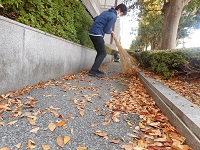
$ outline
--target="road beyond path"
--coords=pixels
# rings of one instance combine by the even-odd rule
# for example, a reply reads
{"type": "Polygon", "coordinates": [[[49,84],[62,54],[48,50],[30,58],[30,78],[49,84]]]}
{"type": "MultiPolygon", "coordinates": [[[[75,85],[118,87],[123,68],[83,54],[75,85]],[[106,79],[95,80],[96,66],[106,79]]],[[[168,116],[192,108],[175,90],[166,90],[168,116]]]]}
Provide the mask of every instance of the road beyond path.
{"type": "Polygon", "coordinates": [[[156,106],[154,101],[147,93],[137,77],[128,78],[121,74],[120,64],[112,62],[103,69],[106,74],[106,78],[101,79],[88,76],[87,70],[75,75],[68,75],[56,80],[51,80],[44,83],[42,82],[35,86],[31,87],[27,87],[21,91],[17,91],[2,95],[0,99],[0,149],[6,147],[12,150],[24,149],[45,150],[62,150],[116,150],[149,149],[154,148],[172,149],[172,147],[188,147],[187,145],[183,145],[185,138],[179,135],[175,128],[168,123],[168,120],[156,106]]]}

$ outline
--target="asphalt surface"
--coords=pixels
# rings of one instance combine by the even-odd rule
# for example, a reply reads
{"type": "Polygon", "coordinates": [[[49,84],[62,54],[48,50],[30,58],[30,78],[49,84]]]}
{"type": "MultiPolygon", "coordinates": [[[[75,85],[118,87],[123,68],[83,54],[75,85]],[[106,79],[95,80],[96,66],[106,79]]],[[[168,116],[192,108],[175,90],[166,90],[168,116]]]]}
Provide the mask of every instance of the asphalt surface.
{"type": "MultiPolygon", "coordinates": [[[[120,64],[114,62],[102,68],[106,74],[106,78],[102,79],[89,76],[85,73],[81,73],[74,75],[63,77],[60,79],[52,80],[46,83],[40,88],[34,88],[29,92],[10,99],[17,101],[16,103],[22,102],[20,106],[11,101],[11,110],[0,114],[2,125],[0,125],[0,149],[4,147],[8,147],[12,150],[19,150],[16,146],[17,144],[21,144],[19,149],[24,150],[31,145],[33,146],[35,150],[42,150],[42,145],[48,145],[53,150],[58,150],[62,149],[69,150],[76,150],[77,147],[87,147],[88,150],[121,150],[120,145],[134,140],[126,133],[131,133],[133,129],[129,127],[125,120],[130,119],[133,125],[137,126],[139,122],[139,118],[137,114],[120,115],[119,122],[110,121],[107,125],[102,125],[103,122],[107,122],[110,120],[111,116],[109,109],[104,105],[111,99],[113,94],[119,93],[127,88],[128,80],[122,80],[118,76],[121,72],[120,64]],[[63,148],[57,145],[57,138],[60,134],[63,138],[69,135],[70,139],[69,142],[65,144],[63,148]],[[68,121],[61,126],[57,126],[52,132],[48,126],[51,123],[56,124],[64,119],[68,121]],[[110,141],[117,138],[121,140],[116,144],[110,141]],[[28,117],[35,121],[35,124],[28,121],[28,117]],[[31,130],[37,128],[39,130],[34,133],[30,132],[31,130]],[[28,146],[28,140],[32,140],[34,142],[28,146]],[[100,134],[98,134],[98,130],[101,130],[100,134]],[[12,124],[16,119],[18,121],[12,124]],[[29,103],[31,99],[31,103],[29,103]]],[[[5,101],[6,103],[9,99],[5,101]]]]}

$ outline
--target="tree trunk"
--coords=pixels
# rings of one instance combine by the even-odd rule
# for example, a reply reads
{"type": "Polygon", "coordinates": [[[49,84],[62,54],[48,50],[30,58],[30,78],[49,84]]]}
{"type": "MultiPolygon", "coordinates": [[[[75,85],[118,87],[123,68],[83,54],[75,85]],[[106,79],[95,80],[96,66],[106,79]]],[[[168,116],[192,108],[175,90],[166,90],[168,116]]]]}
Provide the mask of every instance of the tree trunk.
{"type": "Polygon", "coordinates": [[[170,0],[169,2],[165,2],[164,5],[163,9],[164,15],[164,21],[162,29],[162,34],[161,38],[160,49],[164,50],[167,49],[172,49],[176,48],[176,41],[178,28],[179,22],[182,12],[184,6],[187,5],[190,0],[170,0]]]}

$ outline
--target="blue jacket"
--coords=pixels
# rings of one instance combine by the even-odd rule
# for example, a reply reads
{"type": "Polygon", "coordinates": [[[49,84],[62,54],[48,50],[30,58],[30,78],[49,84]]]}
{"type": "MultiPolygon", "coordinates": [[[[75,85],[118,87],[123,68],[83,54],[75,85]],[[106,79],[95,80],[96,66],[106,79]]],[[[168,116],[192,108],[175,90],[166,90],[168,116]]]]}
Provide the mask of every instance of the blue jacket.
{"type": "Polygon", "coordinates": [[[103,12],[98,16],[94,18],[94,22],[91,27],[89,31],[89,34],[95,36],[100,36],[104,37],[105,34],[111,34],[112,32],[112,28],[117,19],[117,13],[115,9],[113,8],[112,8],[108,10],[103,12]]]}

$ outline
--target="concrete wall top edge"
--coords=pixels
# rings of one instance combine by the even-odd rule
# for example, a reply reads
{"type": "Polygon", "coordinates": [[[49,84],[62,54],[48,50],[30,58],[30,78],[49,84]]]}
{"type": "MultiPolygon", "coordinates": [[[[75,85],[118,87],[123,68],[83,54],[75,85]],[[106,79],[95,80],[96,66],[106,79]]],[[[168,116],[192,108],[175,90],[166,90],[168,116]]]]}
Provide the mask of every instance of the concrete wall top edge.
{"type": "Polygon", "coordinates": [[[13,20],[0,15],[0,20],[2,20],[9,23],[22,27],[26,29],[27,29],[40,33],[45,35],[48,36],[61,40],[62,40],[71,44],[72,44],[85,48],[92,50],[95,50],[90,48],[89,48],[79,44],[73,42],[62,38],[56,36],[46,32],[40,30],[29,26],[13,20]]]}

